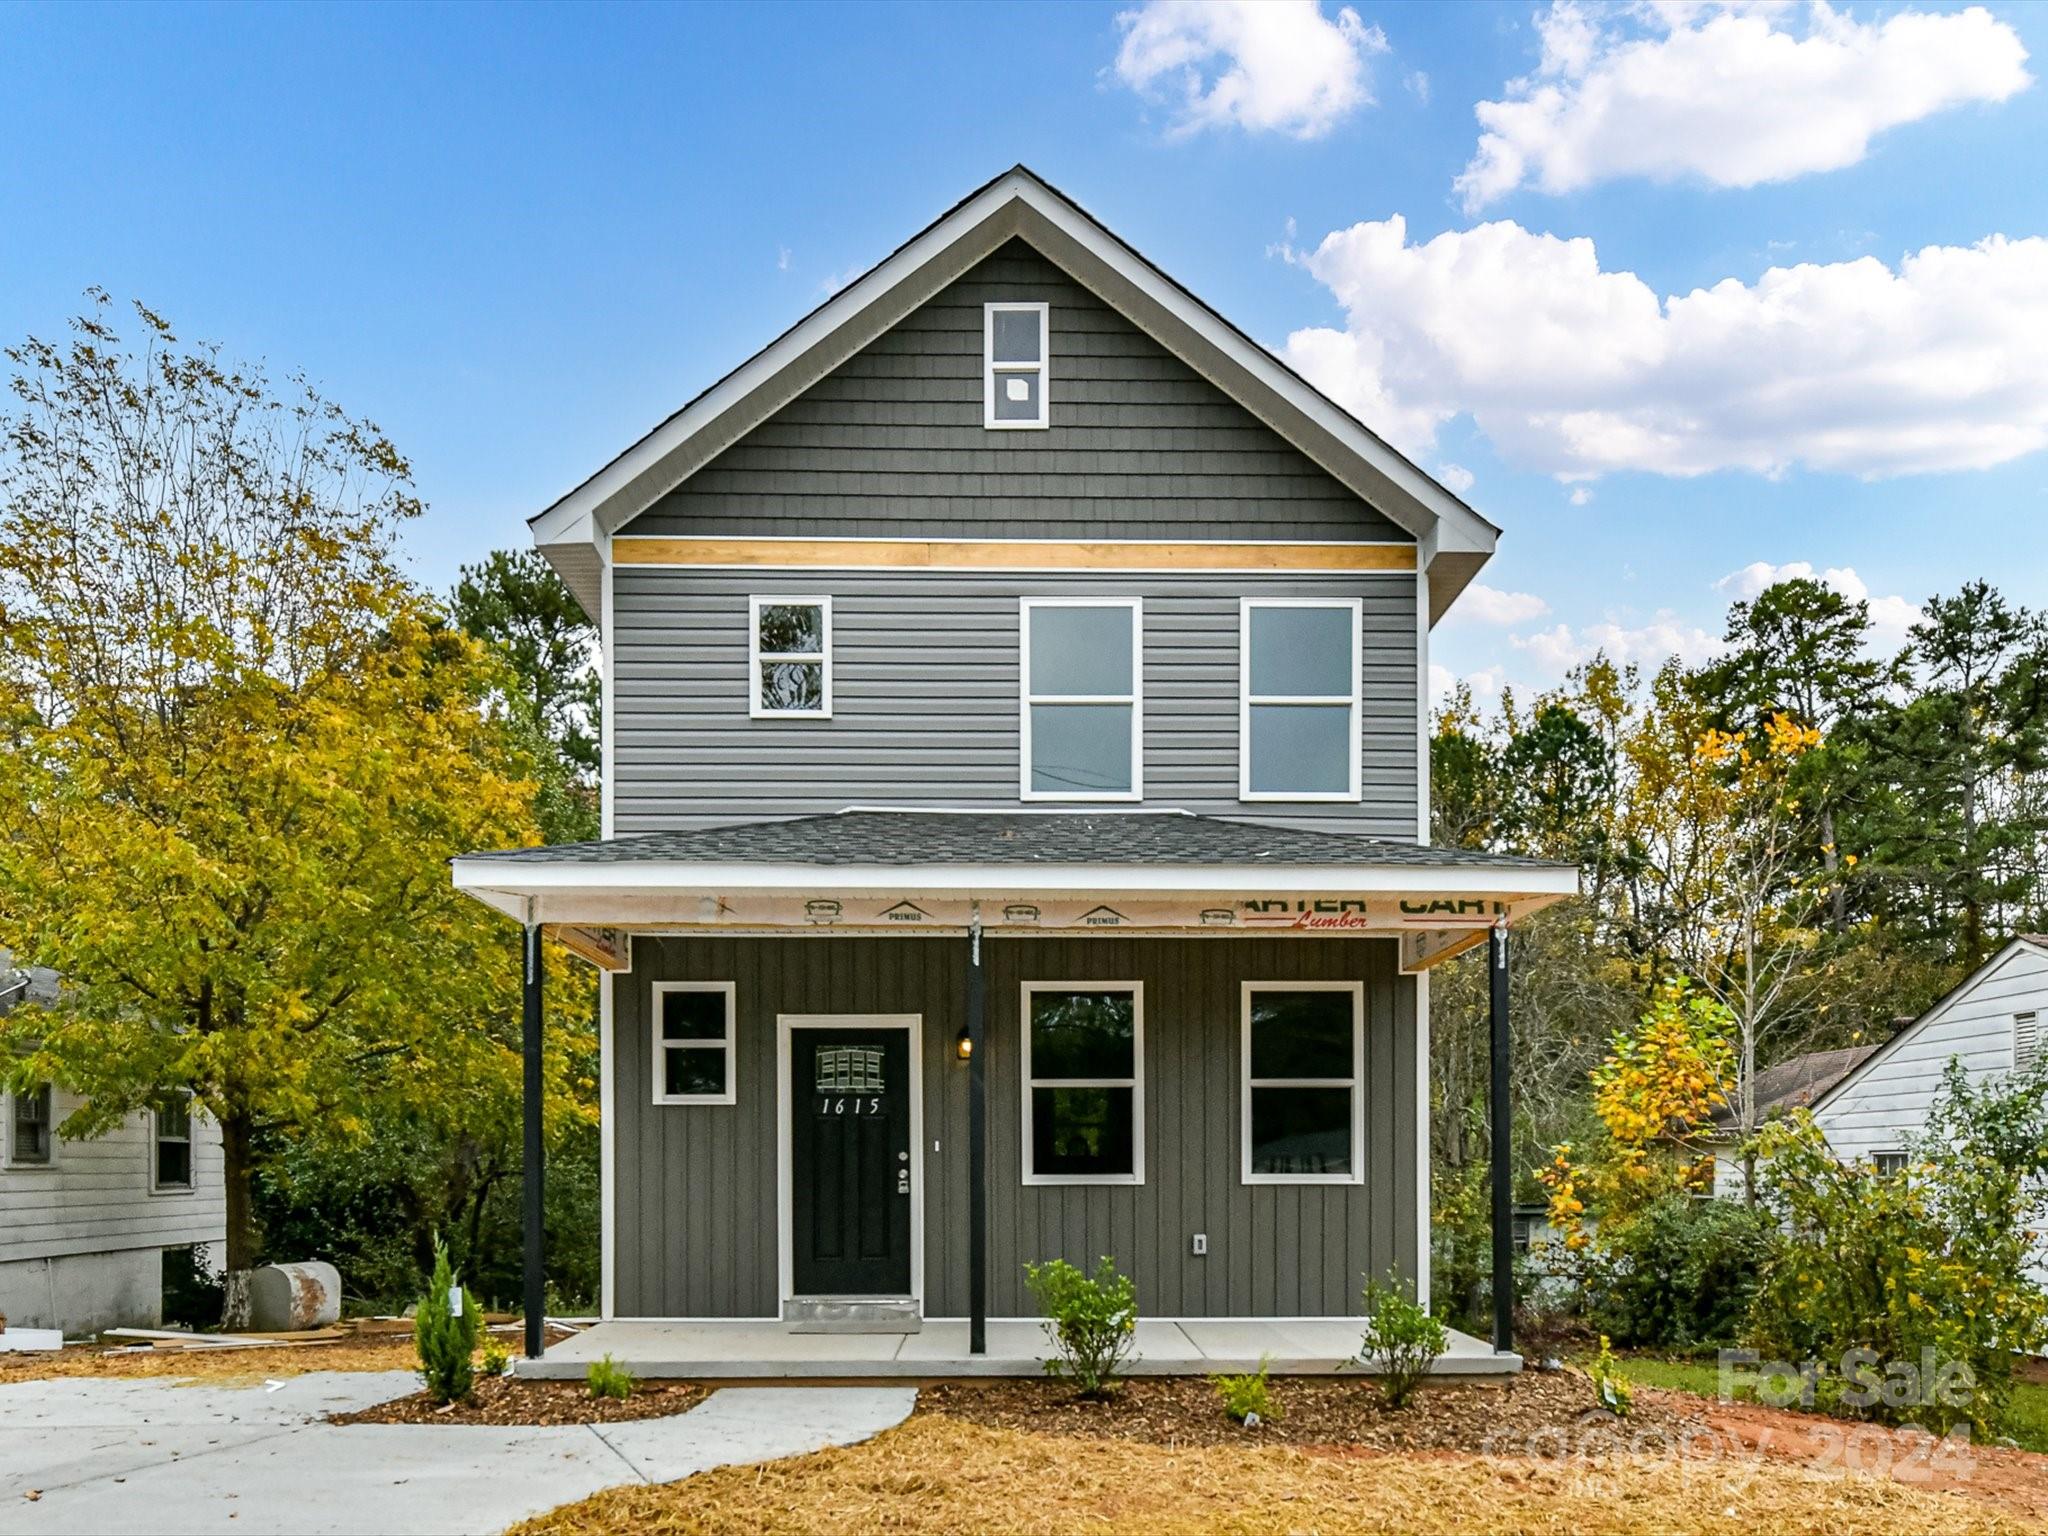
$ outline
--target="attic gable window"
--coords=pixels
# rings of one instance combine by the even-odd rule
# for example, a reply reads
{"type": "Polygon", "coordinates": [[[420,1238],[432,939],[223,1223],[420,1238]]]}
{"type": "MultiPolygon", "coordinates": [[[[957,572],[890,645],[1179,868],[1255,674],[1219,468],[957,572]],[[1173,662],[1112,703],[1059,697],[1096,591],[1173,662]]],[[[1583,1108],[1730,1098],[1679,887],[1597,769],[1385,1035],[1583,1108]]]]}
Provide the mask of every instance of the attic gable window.
{"type": "Polygon", "coordinates": [[[2034,1011],[2015,1013],[2013,1021],[2013,1050],[2015,1071],[2029,1072],[2039,1063],[2041,1054],[2041,1037],[2038,1013],[2034,1011]]]}
{"type": "Polygon", "coordinates": [[[1043,429],[1049,425],[1048,384],[1048,304],[1041,302],[1002,302],[985,304],[985,426],[990,429],[1043,429]]]}

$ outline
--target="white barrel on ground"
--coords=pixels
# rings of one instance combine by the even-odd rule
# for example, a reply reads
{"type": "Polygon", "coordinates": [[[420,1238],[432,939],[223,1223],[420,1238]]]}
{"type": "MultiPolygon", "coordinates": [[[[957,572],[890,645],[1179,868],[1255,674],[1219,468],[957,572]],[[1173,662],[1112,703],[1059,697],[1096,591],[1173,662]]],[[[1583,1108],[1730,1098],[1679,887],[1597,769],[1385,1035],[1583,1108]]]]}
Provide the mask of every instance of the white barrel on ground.
{"type": "Polygon", "coordinates": [[[342,1293],[339,1271],[329,1263],[315,1261],[258,1267],[251,1279],[251,1330],[262,1332],[300,1331],[326,1327],[339,1321],[342,1293]]]}

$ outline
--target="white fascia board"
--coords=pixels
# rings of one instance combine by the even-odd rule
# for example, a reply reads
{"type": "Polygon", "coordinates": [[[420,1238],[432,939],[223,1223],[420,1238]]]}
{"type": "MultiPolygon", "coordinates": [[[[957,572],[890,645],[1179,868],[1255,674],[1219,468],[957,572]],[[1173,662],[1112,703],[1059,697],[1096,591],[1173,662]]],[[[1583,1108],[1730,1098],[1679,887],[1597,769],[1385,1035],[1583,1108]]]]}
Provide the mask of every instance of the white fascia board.
{"type": "Polygon", "coordinates": [[[521,896],[563,891],[637,893],[674,892],[1003,892],[1174,893],[1256,890],[1262,892],[1466,895],[1510,898],[1575,895],[1579,872],[1572,866],[1489,868],[1454,865],[1375,866],[1159,865],[890,865],[722,864],[659,861],[585,864],[457,858],[453,863],[454,885],[509,911],[493,894],[515,901],[521,896]]]}

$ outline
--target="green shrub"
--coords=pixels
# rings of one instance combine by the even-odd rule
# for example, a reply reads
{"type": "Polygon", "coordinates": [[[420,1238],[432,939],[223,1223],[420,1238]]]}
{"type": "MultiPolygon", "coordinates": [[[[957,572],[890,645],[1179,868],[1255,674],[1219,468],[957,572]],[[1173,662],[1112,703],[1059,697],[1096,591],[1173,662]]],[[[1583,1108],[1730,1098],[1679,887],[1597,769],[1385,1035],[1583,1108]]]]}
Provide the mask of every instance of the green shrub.
{"type": "Polygon", "coordinates": [[[1592,1325],[1626,1347],[1665,1349],[1736,1342],[1742,1331],[1778,1227],[1768,1210],[1711,1198],[1669,1193],[1599,1231],[1584,1269],[1585,1301],[1592,1325]]]}
{"type": "Polygon", "coordinates": [[[1414,1300],[1411,1287],[1391,1276],[1385,1283],[1368,1277],[1363,1290],[1364,1306],[1369,1315],[1358,1359],[1378,1372],[1378,1383],[1389,1407],[1403,1408],[1449,1345],[1445,1326],[1414,1300]]]}
{"type": "Polygon", "coordinates": [[[1282,1417],[1282,1409],[1273,1395],[1269,1379],[1269,1357],[1262,1356],[1256,1372],[1238,1375],[1214,1374],[1208,1378],[1218,1394],[1229,1417],[1240,1423],[1279,1423],[1282,1417]]]}
{"type": "Polygon", "coordinates": [[[1026,1266],[1027,1282],[1046,1320],[1044,1327],[1054,1350],[1044,1364],[1047,1374],[1070,1381],[1082,1397],[1096,1398],[1113,1390],[1134,1345],[1137,1314],[1135,1287],[1130,1278],[1119,1274],[1110,1256],[1103,1256],[1091,1277],[1063,1260],[1026,1266]]]}
{"type": "Polygon", "coordinates": [[[1588,1373],[1600,1405],[1618,1417],[1627,1417],[1632,1407],[1632,1384],[1621,1372],[1612,1352],[1609,1339],[1603,1334],[1598,1353],[1588,1366],[1588,1373]]]}
{"type": "Polygon", "coordinates": [[[1811,1389],[1815,1404],[1831,1412],[1919,1424],[1938,1433],[1967,1422],[1980,1438],[1996,1437],[2004,1427],[2016,1359],[2048,1346],[2048,1300],[2029,1273],[2033,1230],[2041,1226],[2048,1155],[2048,1076],[2039,1070],[1975,1087],[1952,1061],[1907,1168],[1883,1175],[1866,1163],[1840,1164],[1809,1115],[1800,1114],[1767,1127],[1760,1142],[1762,1184],[1785,1229],[1766,1264],[1751,1312],[1751,1340],[1766,1359],[1816,1363],[1811,1389]]]}
{"type": "Polygon", "coordinates": [[[163,1249],[161,1260],[162,1294],[162,1320],[166,1326],[184,1325],[198,1331],[210,1331],[220,1327],[224,1314],[225,1286],[222,1274],[208,1265],[203,1244],[163,1249]]]}
{"type": "Polygon", "coordinates": [[[618,1363],[608,1353],[589,1366],[586,1377],[589,1393],[594,1398],[624,1400],[630,1398],[637,1385],[636,1379],[628,1369],[618,1363]]]}
{"type": "Polygon", "coordinates": [[[419,1303],[415,1321],[415,1343],[424,1387],[436,1402],[443,1403],[468,1398],[474,1383],[473,1358],[484,1317],[473,1296],[459,1285],[450,1265],[446,1247],[436,1236],[434,1247],[435,1263],[427,1294],[419,1303]]]}

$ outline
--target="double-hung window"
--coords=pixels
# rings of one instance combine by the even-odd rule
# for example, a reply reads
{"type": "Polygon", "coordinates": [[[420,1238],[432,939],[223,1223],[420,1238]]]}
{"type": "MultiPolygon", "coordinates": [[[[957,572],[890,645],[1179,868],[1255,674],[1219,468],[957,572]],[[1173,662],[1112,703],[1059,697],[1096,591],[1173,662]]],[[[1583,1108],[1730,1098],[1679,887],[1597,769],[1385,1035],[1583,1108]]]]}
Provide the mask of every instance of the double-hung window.
{"type": "Polygon", "coordinates": [[[1137,599],[1024,599],[1021,608],[1022,638],[1021,797],[1026,800],[1138,800],[1142,798],[1141,602],[1137,599]]]}
{"type": "Polygon", "coordinates": [[[662,982],[653,985],[653,1103],[660,1105],[728,1105],[735,1102],[733,1046],[736,984],[728,982],[662,982]]]}
{"type": "Polygon", "coordinates": [[[821,596],[799,597],[757,596],[750,598],[750,712],[753,718],[830,718],[832,674],[831,649],[831,598],[821,596]]]}
{"type": "Polygon", "coordinates": [[[5,1151],[7,1165],[15,1167],[38,1167],[50,1165],[53,1155],[53,1094],[49,1085],[45,1084],[8,1095],[5,1151]]]}
{"type": "Polygon", "coordinates": [[[1355,599],[1246,599],[1241,611],[1240,798],[1250,801],[1356,801],[1360,798],[1361,738],[1359,714],[1361,603],[1355,599]]]}
{"type": "Polygon", "coordinates": [[[1048,306],[1042,302],[1001,302],[985,304],[985,352],[984,357],[985,427],[992,429],[1027,429],[1048,427],[1048,306]]]}
{"type": "Polygon", "coordinates": [[[153,1187],[159,1191],[187,1191],[193,1188],[191,1095],[183,1090],[163,1094],[153,1109],[153,1187]]]}
{"type": "Polygon", "coordinates": [[[1355,982],[1245,983],[1242,1027],[1243,1093],[1242,1102],[1243,1178],[1246,1183],[1358,1183],[1362,1177],[1363,985],[1355,982]]]}
{"type": "Polygon", "coordinates": [[[1143,992],[1141,983],[1026,982],[1022,988],[1023,1179],[1025,1183],[1136,1184],[1143,1183],[1143,992]]]}

